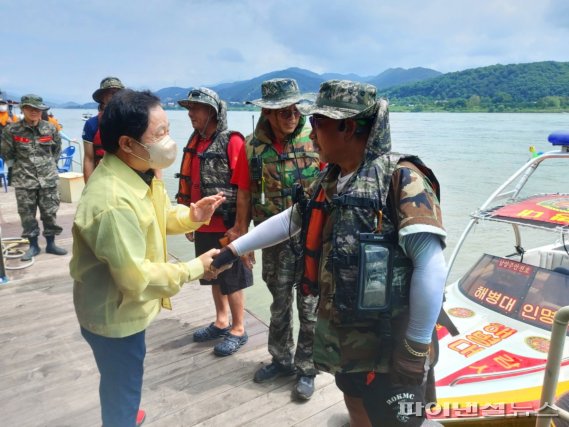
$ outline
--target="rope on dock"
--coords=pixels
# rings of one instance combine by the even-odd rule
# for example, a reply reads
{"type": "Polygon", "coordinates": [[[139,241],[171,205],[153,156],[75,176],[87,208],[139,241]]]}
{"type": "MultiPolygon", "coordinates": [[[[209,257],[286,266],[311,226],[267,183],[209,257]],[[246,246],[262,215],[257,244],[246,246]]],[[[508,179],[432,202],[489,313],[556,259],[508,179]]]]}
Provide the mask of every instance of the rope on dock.
{"type": "MultiPolygon", "coordinates": [[[[26,252],[29,242],[27,239],[19,237],[2,237],[1,240],[1,246],[3,258],[5,260],[21,258],[26,252]]],[[[30,261],[26,262],[22,262],[21,264],[16,266],[12,265],[4,265],[5,270],[18,270],[30,267],[34,262],[33,256],[30,261]]]]}

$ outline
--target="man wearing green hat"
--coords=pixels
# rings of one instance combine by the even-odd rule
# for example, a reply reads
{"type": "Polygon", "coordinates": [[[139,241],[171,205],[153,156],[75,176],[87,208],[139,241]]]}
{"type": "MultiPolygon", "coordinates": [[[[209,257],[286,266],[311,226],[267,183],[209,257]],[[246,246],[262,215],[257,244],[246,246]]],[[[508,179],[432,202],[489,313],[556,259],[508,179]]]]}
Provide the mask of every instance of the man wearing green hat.
{"type": "Polygon", "coordinates": [[[99,128],[100,119],[106,106],[115,93],[125,88],[121,81],[116,77],[104,77],[100,83],[100,87],[92,94],[93,99],[98,103],[98,114],[88,119],[85,123],[83,130],[83,143],[84,149],[83,170],[84,180],[86,183],[100,161],[104,154],[99,128]]]}
{"type": "Polygon", "coordinates": [[[310,197],[305,209],[298,205],[270,219],[228,246],[228,250],[222,251],[213,266],[252,250],[273,245],[293,234],[301,232],[304,251],[303,272],[299,287],[303,293],[320,295],[314,342],[314,362],[319,369],[334,374],[337,385],[343,393],[352,426],[421,426],[425,421],[425,403],[435,401],[433,367],[437,357],[435,324],[442,305],[446,268],[443,252],[446,234],[442,222],[437,179],[417,156],[392,152],[387,101],[376,98],[376,88],[368,84],[349,81],[333,80],[322,83],[314,105],[298,105],[299,110],[310,117],[312,128],[310,136],[327,165],[309,191],[310,197]]]}
{"type": "MultiPolygon", "coordinates": [[[[194,129],[184,150],[180,172],[177,176],[179,180],[179,188],[176,197],[178,203],[189,206],[205,196],[223,192],[226,200],[217,210],[207,225],[203,225],[193,233],[188,233],[188,239],[195,242],[195,255],[200,255],[212,248],[220,248],[223,242],[228,242],[245,233],[248,227],[248,211],[241,212],[241,216],[237,216],[237,203],[247,204],[249,200],[238,187],[230,182],[237,168],[239,154],[245,143],[244,137],[238,132],[229,130],[227,124],[227,107],[225,102],[221,100],[216,92],[208,88],[201,87],[190,90],[186,99],[179,100],[178,104],[188,110],[188,116],[194,129]]],[[[200,279],[200,284],[211,287],[216,313],[214,322],[195,331],[193,335],[194,341],[200,342],[222,339],[213,348],[215,354],[222,357],[234,354],[248,341],[244,320],[244,289],[252,285],[252,272],[239,260],[228,270],[214,278],[206,277],[200,279]]]]}
{"type": "Polygon", "coordinates": [[[68,251],[55,245],[55,236],[61,233],[62,229],[56,222],[56,216],[59,206],[60,200],[58,188],[58,178],[57,163],[61,150],[61,141],[59,133],[52,124],[41,119],[41,113],[49,108],[38,95],[31,94],[22,96],[20,106],[25,118],[19,122],[13,124],[2,133],[1,152],[5,160],[14,160],[12,180],[12,184],[15,188],[18,211],[23,229],[22,236],[30,241],[30,248],[21,259],[25,262],[40,253],[38,238],[40,231],[36,217],[38,206],[44,227],[43,234],[47,241],[46,252],[57,255],[65,255],[68,251]]]}
{"type": "MultiPolygon", "coordinates": [[[[312,142],[308,137],[309,130],[304,128],[306,120],[298,111],[297,104],[302,98],[297,82],[293,79],[281,78],[264,81],[261,87],[262,98],[249,102],[262,108],[254,133],[247,138],[246,152],[248,163],[249,187],[251,203],[251,215],[255,226],[290,207],[314,180],[320,171],[320,161],[312,142]]],[[[297,380],[292,395],[298,400],[309,400],[314,391],[314,379],[317,372],[312,359],[312,346],[316,316],[317,297],[300,295],[295,287],[298,279],[300,249],[297,238],[262,251],[262,277],[272,295],[271,313],[268,342],[268,348],[273,360],[255,372],[254,381],[261,383],[278,377],[297,374],[297,380]],[[293,335],[293,303],[295,292],[297,309],[300,322],[296,350],[293,335]]],[[[241,182],[238,176],[236,182],[241,182]]]]}

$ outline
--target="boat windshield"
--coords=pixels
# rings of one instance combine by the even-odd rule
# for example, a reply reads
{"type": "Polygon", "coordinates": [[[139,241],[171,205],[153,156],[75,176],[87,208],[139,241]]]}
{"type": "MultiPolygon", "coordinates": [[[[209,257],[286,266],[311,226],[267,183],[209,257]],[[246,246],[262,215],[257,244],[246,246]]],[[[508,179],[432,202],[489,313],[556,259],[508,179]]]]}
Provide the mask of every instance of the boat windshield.
{"type": "Polygon", "coordinates": [[[560,307],[569,305],[569,275],[495,256],[484,254],[471,270],[460,280],[459,288],[468,298],[485,307],[518,320],[550,331],[555,314],[560,307]]]}
{"type": "Polygon", "coordinates": [[[476,218],[500,222],[515,223],[540,229],[556,231],[565,234],[569,234],[569,194],[554,193],[556,194],[546,194],[534,195],[530,197],[503,205],[480,211],[475,212],[472,216],[476,218]]]}

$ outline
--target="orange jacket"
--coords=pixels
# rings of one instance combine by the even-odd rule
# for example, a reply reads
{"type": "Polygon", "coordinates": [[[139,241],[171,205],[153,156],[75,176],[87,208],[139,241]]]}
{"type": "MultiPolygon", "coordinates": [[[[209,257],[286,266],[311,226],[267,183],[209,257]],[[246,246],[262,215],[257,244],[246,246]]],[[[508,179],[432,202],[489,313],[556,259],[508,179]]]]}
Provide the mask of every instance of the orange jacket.
{"type": "Polygon", "coordinates": [[[326,202],[325,192],[319,187],[318,193],[313,203],[313,207],[310,211],[310,215],[308,221],[308,225],[304,245],[304,271],[300,286],[300,291],[304,296],[313,295],[318,295],[318,280],[321,246],[322,248],[322,238],[323,228],[328,215],[324,208],[325,200],[326,202]]]}
{"type": "Polygon", "coordinates": [[[14,115],[10,116],[8,111],[4,112],[0,112],[0,126],[4,127],[5,126],[10,123],[15,123],[19,121],[19,120],[18,116],[14,115]]]}
{"type": "Polygon", "coordinates": [[[48,116],[48,121],[54,125],[59,132],[62,128],[62,126],[55,117],[51,116],[48,116]]]}

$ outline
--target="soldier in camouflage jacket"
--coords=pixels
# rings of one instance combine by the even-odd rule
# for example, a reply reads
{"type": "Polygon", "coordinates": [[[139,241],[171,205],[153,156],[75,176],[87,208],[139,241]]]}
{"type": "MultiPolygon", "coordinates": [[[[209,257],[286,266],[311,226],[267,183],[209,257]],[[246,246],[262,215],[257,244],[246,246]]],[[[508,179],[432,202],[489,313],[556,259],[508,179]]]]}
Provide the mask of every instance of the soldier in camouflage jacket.
{"type": "Polygon", "coordinates": [[[46,252],[58,255],[65,255],[67,251],[55,245],[54,237],[62,232],[62,228],[55,222],[60,200],[58,186],[58,178],[57,163],[61,150],[61,141],[60,136],[54,125],[46,121],[41,120],[41,113],[49,108],[43,102],[42,98],[36,95],[30,94],[22,97],[20,107],[24,115],[24,119],[7,127],[2,134],[1,145],[1,152],[5,160],[14,160],[12,183],[15,189],[18,211],[23,229],[22,236],[30,241],[30,247],[21,260],[29,260],[40,252],[38,244],[38,238],[40,231],[36,218],[36,214],[39,207],[44,229],[43,234],[47,241],[46,252]]]}
{"type": "MultiPolygon", "coordinates": [[[[301,193],[310,186],[319,173],[320,160],[308,135],[309,131],[304,129],[305,120],[295,106],[302,99],[297,83],[294,79],[275,79],[262,82],[262,98],[250,102],[262,108],[262,112],[253,134],[247,137],[246,149],[250,175],[251,213],[255,226],[291,206],[295,187],[301,193]]],[[[279,376],[297,374],[297,382],[293,390],[293,396],[300,400],[309,400],[314,390],[314,378],[317,372],[312,359],[312,348],[317,298],[313,296],[303,296],[295,290],[300,262],[298,251],[291,246],[291,241],[264,250],[262,254],[262,275],[273,297],[268,342],[269,351],[272,356],[272,362],[256,371],[254,378],[255,382],[264,382],[279,376]],[[293,304],[295,291],[300,326],[296,350],[293,335],[293,304]]]]}

